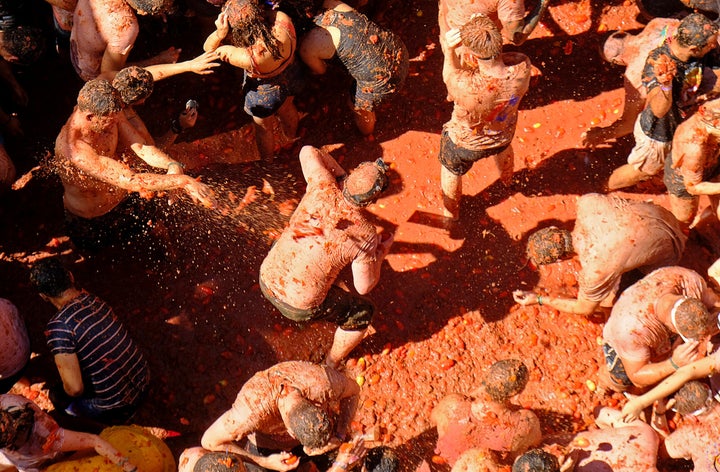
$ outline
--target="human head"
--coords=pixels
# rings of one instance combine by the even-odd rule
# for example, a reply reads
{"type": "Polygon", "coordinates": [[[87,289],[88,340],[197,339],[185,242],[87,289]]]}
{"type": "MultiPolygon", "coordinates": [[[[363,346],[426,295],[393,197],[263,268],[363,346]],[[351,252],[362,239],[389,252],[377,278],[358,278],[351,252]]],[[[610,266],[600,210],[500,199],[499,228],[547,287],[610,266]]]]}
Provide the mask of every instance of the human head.
{"type": "Polygon", "coordinates": [[[30,281],[39,293],[51,297],[56,297],[74,286],[72,275],[62,264],[57,258],[48,258],[39,261],[32,266],[30,273],[30,281]]]}
{"type": "Polygon", "coordinates": [[[45,38],[41,29],[29,26],[19,25],[3,32],[0,50],[2,57],[9,62],[24,65],[28,65],[34,63],[41,57],[45,50],[45,38]]]}
{"type": "Polygon", "coordinates": [[[0,449],[16,450],[24,444],[28,439],[34,423],[34,411],[29,404],[22,406],[11,406],[0,410],[0,449]]]}
{"type": "Polygon", "coordinates": [[[689,415],[698,416],[708,411],[713,405],[714,400],[710,389],[705,383],[694,380],[686,383],[678,390],[674,397],[675,403],[672,409],[682,415],[689,415]]]}
{"type": "Polygon", "coordinates": [[[686,342],[690,340],[703,340],[708,338],[718,332],[718,321],[716,316],[710,312],[702,301],[694,298],[684,297],[679,297],[671,308],[670,317],[672,325],[677,332],[686,342]]]}
{"type": "Polygon", "coordinates": [[[460,35],[462,44],[481,59],[491,59],[496,57],[501,53],[503,40],[500,32],[494,22],[489,17],[479,14],[472,18],[460,28],[460,35]]]}
{"type": "Polygon", "coordinates": [[[717,46],[717,40],[718,26],[706,17],[699,13],[692,13],[684,18],[679,24],[674,37],[678,44],[683,47],[694,48],[696,52],[693,57],[698,57],[703,55],[713,48],[717,46]]]}
{"type": "Polygon", "coordinates": [[[495,402],[503,402],[509,398],[523,391],[529,379],[529,372],[527,368],[520,360],[514,359],[506,359],[494,363],[490,368],[482,381],[482,384],[485,390],[495,402]]]}
{"type": "Polygon", "coordinates": [[[387,187],[389,183],[386,173],[388,167],[381,158],[373,162],[367,161],[360,164],[348,175],[343,184],[343,194],[346,200],[353,205],[362,207],[374,202],[387,187]]]}
{"type": "Polygon", "coordinates": [[[386,446],[380,446],[369,450],[366,455],[364,463],[364,471],[369,472],[396,472],[399,468],[399,461],[395,451],[386,446]]]}
{"type": "Polygon", "coordinates": [[[126,0],[127,4],[136,11],[139,15],[156,15],[170,13],[174,8],[174,0],[126,0]]]}
{"type": "Polygon", "coordinates": [[[633,36],[623,31],[616,31],[609,36],[604,43],[600,51],[601,56],[604,60],[613,64],[626,66],[627,64],[623,56],[625,49],[627,39],[633,36]]]}
{"type": "Polygon", "coordinates": [[[136,66],[131,66],[125,68],[118,72],[113,80],[112,85],[120,94],[124,103],[130,105],[145,99],[151,94],[153,90],[154,80],[152,74],[144,68],[136,66]]]}
{"type": "Polygon", "coordinates": [[[278,60],[282,58],[282,54],[279,47],[279,42],[272,33],[271,27],[265,20],[264,12],[256,0],[228,0],[224,8],[231,30],[232,42],[236,47],[245,48],[250,47],[259,41],[265,44],[274,59],[278,60]]]}
{"type": "Polygon", "coordinates": [[[286,426],[291,433],[304,447],[306,451],[322,448],[328,444],[332,436],[333,430],[333,424],[327,412],[322,408],[302,397],[298,397],[297,401],[293,405],[287,413],[287,421],[286,426]]]}
{"type": "Polygon", "coordinates": [[[560,470],[559,464],[557,458],[553,455],[541,449],[533,449],[523,454],[516,459],[512,468],[512,472],[559,472],[560,470]]]}
{"type": "Polygon", "coordinates": [[[107,80],[101,79],[94,79],[85,83],[78,95],[78,110],[85,112],[90,113],[96,116],[109,116],[122,111],[124,105],[120,94],[107,80]]]}
{"type": "Polygon", "coordinates": [[[193,468],[193,472],[245,472],[246,470],[240,457],[234,454],[225,452],[209,452],[201,457],[195,464],[193,468]]]}
{"type": "Polygon", "coordinates": [[[536,231],[529,236],[526,251],[527,256],[536,266],[549,264],[568,256],[573,253],[572,239],[571,232],[553,226],[536,231]]]}

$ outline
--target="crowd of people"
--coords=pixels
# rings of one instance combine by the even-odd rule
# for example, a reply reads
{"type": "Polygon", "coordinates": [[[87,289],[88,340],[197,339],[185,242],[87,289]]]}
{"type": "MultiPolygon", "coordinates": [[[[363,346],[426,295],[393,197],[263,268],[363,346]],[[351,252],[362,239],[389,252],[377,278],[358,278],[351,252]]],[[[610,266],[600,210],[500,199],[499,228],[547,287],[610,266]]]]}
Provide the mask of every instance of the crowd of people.
{"type": "MultiPolygon", "coordinates": [[[[504,359],[488,367],[481,383],[471,394],[453,393],[439,401],[430,417],[437,430],[437,455],[455,471],[530,471],[655,470],[659,455],[692,460],[696,470],[711,470],[720,455],[714,376],[718,368],[717,336],[720,332],[720,262],[711,266],[706,277],[678,264],[698,217],[699,196],[708,195],[715,218],[719,217],[718,142],[720,51],[716,11],[694,4],[700,10],[676,19],[655,19],[639,34],[611,33],[601,52],[607,61],[626,66],[623,115],[609,127],[589,129],[584,144],[595,145],[632,133],[636,142],[626,163],[609,177],[608,191],[630,186],[663,173],[671,208],[596,192],[579,197],[574,229],[542,228],[527,238],[527,258],[536,267],[576,255],[580,264],[577,297],[550,297],[537,291],[517,290],[512,295],[519,305],[545,305],[572,316],[606,315],[602,344],[605,372],[598,392],[624,392],[629,400],[621,411],[605,408],[596,412],[597,428],[567,437],[543,437],[537,414],[512,402],[530,380],[528,367],[521,359],[504,359]],[[621,291],[622,276],[637,269],[645,276],[621,291]],[[668,408],[689,418],[674,429],[667,425],[668,408]]],[[[244,111],[252,118],[259,155],[267,161],[297,140],[301,114],[294,102],[309,74],[324,74],[329,60],[338,59],[354,82],[349,108],[359,133],[368,136],[382,123],[376,110],[402,88],[409,71],[409,52],[399,36],[371,20],[354,6],[337,0],[213,0],[218,15],[198,57],[178,63],[179,50],[172,47],[143,62],[127,62],[140,30],[137,15],[170,13],[174,0],[47,0],[52,6],[57,48],[67,47],[73,67],[83,82],[76,105],[57,135],[51,164],[62,182],[65,230],[77,252],[93,254],[136,238],[149,237],[153,197],[183,198],[179,191],[210,211],[219,205],[212,188],[184,172],[186,165],[166,152],[180,132],[195,125],[198,105],[191,99],[162,136],[154,136],[132,107],[150,98],[155,82],[181,73],[210,74],[223,61],[243,71],[244,111]]],[[[303,145],[298,155],[307,190],[261,264],[258,276],[260,292],[281,315],[294,322],[329,321],[338,327],[322,363],[303,359],[282,362],[255,373],[240,390],[230,408],[209,426],[196,446],[185,450],[176,462],[182,472],[321,470],[396,471],[402,467],[395,451],[350,429],[359,404],[360,385],[344,372],[343,360],[364,340],[376,309],[369,295],[378,282],[395,235],[378,230],[363,208],[379,199],[389,185],[388,166],[381,158],[363,162],[349,172],[325,149],[303,145]],[[346,267],[352,274],[352,287],[337,279],[346,267]]],[[[141,348],[105,301],[83,289],[60,258],[50,257],[32,263],[28,280],[40,297],[58,309],[44,331],[61,383],[47,387],[57,420],[23,397],[7,393],[22,376],[31,351],[22,315],[9,300],[0,300],[0,470],[34,471],[68,459],[65,452],[94,449],[107,466],[129,471],[167,470],[170,456],[153,465],[112,440],[114,434],[96,435],[60,426],[66,418],[79,418],[100,426],[127,424],[144,401],[153,378],[141,348]]],[[[438,159],[444,217],[455,225],[461,212],[462,178],[479,160],[492,159],[504,183],[513,176],[513,142],[521,100],[530,87],[531,61],[523,52],[504,52],[505,44],[522,45],[546,12],[550,1],[541,0],[528,12],[522,0],[486,1],[440,0],[438,19],[443,60],[442,77],[454,109],[441,134],[438,159]]],[[[16,104],[28,99],[12,72],[12,65],[37,61],[45,41],[19,3],[0,0],[0,69],[16,104]]],[[[12,157],[0,146],[0,185],[8,186],[16,179],[12,157]]],[[[7,137],[21,131],[16,116],[0,111],[0,126],[7,137]]],[[[426,461],[417,470],[433,470],[426,461]]]]}

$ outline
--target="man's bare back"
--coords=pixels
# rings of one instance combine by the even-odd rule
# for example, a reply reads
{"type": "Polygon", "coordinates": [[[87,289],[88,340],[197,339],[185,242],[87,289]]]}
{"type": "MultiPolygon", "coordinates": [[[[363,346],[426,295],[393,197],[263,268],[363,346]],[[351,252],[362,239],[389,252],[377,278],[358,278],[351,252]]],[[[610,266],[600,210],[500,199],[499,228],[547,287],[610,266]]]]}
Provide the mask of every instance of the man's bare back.
{"type": "Polygon", "coordinates": [[[139,32],[139,25],[133,9],[123,0],[79,0],[75,11],[71,36],[71,58],[76,71],[83,80],[89,80],[98,76],[106,66],[112,63],[120,65],[115,70],[121,69],[127,59],[139,32]]]}

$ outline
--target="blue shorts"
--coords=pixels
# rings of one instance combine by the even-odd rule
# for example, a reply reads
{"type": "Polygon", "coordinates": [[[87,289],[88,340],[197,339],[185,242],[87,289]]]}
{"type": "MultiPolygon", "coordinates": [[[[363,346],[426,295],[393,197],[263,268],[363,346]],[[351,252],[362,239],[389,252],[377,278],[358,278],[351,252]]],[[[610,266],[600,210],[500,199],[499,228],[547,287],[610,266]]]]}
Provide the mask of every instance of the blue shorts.
{"type": "Polygon", "coordinates": [[[257,118],[267,118],[275,114],[287,98],[297,95],[301,89],[303,84],[302,71],[298,61],[294,61],[283,72],[276,76],[271,78],[254,78],[249,76],[245,73],[243,88],[245,95],[244,109],[247,114],[257,118]]]}
{"type": "Polygon", "coordinates": [[[622,361],[618,356],[614,348],[607,343],[603,343],[602,348],[611,380],[615,383],[617,387],[623,387],[624,390],[631,387],[634,385],[628,376],[624,368],[622,361]]]}

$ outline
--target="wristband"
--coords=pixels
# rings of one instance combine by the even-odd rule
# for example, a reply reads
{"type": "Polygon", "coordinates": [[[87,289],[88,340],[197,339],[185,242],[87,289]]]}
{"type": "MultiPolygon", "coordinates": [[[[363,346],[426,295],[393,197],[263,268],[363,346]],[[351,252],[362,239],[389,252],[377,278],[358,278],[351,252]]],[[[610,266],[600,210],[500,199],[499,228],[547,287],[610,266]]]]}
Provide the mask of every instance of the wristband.
{"type": "Polygon", "coordinates": [[[664,92],[668,92],[672,90],[672,86],[661,86],[660,89],[664,92]]]}
{"type": "Polygon", "coordinates": [[[679,368],[679,366],[673,361],[672,356],[669,360],[670,363],[674,370],[678,370],[679,368]]]}
{"type": "Polygon", "coordinates": [[[333,462],[332,466],[335,467],[345,470],[347,470],[348,466],[346,463],[342,462],[333,462]]]}
{"type": "Polygon", "coordinates": [[[541,295],[537,295],[537,303],[539,306],[543,306],[542,297],[541,295]]]}

